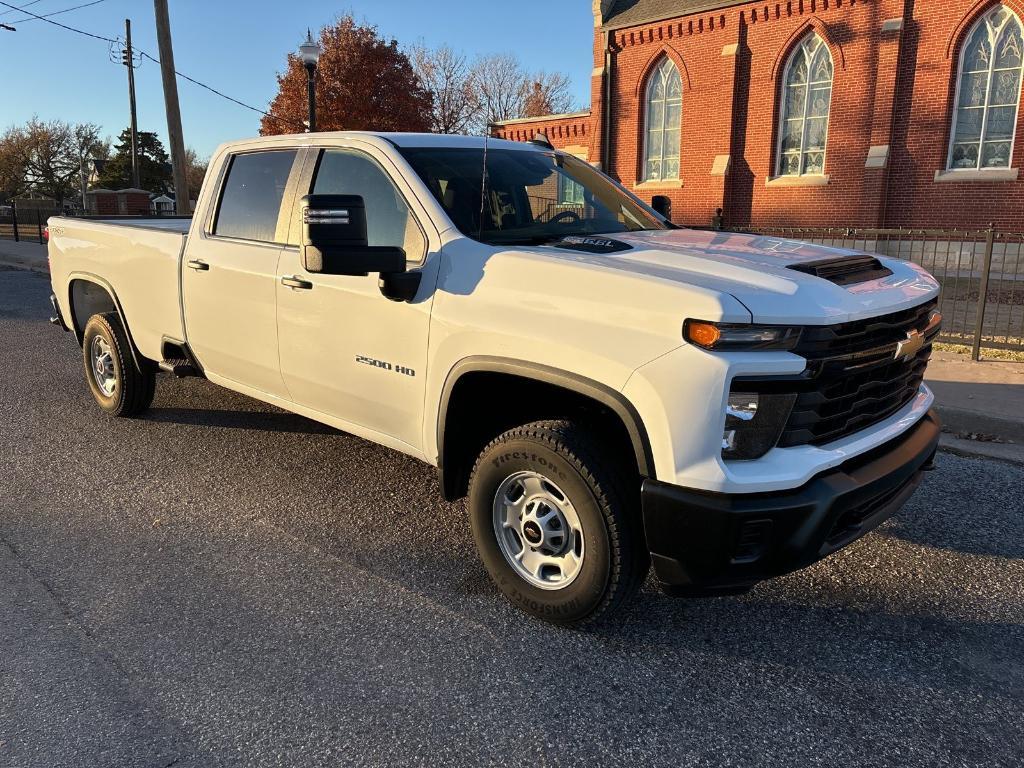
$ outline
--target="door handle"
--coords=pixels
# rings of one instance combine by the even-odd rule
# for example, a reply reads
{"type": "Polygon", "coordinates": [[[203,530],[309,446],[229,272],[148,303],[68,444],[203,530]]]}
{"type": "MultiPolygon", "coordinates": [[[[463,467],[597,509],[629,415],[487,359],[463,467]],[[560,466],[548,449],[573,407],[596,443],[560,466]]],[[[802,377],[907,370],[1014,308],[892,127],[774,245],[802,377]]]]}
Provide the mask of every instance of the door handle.
{"type": "Polygon", "coordinates": [[[209,264],[199,259],[193,259],[188,261],[187,262],[187,266],[191,269],[198,271],[208,271],[210,268],[209,264]]]}
{"type": "Polygon", "coordinates": [[[300,289],[309,290],[313,288],[313,283],[295,276],[286,276],[281,278],[281,283],[286,286],[293,288],[300,289]]]}

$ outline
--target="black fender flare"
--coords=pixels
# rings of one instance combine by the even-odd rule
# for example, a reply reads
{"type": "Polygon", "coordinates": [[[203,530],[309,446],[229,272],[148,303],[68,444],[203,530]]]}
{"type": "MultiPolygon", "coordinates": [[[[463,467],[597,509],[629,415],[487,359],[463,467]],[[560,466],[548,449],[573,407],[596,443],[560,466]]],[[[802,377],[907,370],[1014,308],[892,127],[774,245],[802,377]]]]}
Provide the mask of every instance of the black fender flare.
{"type": "Polygon", "coordinates": [[[534,380],[560,387],[589,398],[605,406],[621,420],[630,438],[640,474],[644,477],[654,477],[654,463],[650,440],[640,414],[629,400],[620,392],[606,385],[586,377],[549,366],[516,359],[493,356],[471,356],[460,360],[450,369],[443,386],[439,407],[437,425],[438,469],[444,477],[443,461],[445,453],[445,431],[451,395],[460,378],[466,374],[480,372],[506,374],[534,380]]]}

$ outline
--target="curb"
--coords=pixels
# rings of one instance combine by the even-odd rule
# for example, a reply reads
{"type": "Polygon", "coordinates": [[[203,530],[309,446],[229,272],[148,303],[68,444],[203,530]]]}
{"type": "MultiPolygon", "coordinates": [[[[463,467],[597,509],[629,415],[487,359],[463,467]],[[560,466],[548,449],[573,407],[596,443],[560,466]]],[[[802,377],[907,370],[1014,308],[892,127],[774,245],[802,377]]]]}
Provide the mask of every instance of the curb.
{"type": "Polygon", "coordinates": [[[49,275],[49,270],[48,265],[45,261],[41,264],[31,262],[7,255],[0,255],[0,267],[6,267],[39,273],[49,275]]]}
{"type": "Polygon", "coordinates": [[[1014,444],[987,442],[963,439],[947,433],[943,433],[940,438],[939,451],[967,458],[979,458],[999,461],[1017,466],[1024,466],[1024,446],[1014,444]]]}

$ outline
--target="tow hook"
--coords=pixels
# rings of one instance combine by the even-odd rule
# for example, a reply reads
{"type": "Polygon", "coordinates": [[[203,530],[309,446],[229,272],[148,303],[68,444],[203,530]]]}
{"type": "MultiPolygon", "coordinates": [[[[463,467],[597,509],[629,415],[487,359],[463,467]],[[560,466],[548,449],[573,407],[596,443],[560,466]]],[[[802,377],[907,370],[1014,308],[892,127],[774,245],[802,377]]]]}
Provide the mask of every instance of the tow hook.
{"type": "Polygon", "coordinates": [[[935,458],[935,454],[934,452],[921,467],[920,470],[926,472],[934,471],[936,469],[935,458]]]}

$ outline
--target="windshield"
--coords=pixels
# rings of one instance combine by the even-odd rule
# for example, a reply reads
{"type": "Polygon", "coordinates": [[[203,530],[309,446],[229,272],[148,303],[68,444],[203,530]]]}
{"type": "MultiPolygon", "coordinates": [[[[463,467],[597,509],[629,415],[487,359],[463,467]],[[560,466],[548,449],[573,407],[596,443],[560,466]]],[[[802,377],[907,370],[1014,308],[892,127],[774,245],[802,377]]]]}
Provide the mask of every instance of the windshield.
{"type": "Polygon", "coordinates": [[[421,148],[402,148],[401,152],[444,208],[457,228],[467,236],[492,245],[537,244],[556,241],[565,237],[668,228],[665,223],[588,164],[574,157],[553,152],[501,149],[488,149],[486,195],[481,194],[484,157],[484,148],[421,148]]]}

